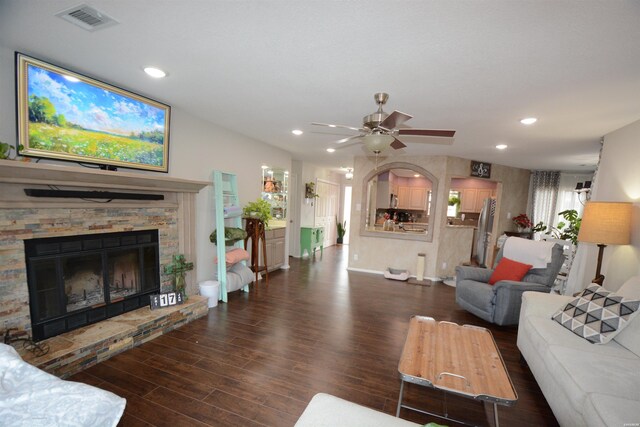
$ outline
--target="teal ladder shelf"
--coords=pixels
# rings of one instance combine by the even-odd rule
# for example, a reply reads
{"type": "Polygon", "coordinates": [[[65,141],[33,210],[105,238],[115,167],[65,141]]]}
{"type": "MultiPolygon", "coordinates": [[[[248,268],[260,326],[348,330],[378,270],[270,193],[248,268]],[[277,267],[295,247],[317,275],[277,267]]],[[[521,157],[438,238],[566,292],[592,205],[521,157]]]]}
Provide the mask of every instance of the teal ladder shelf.
{"type": "MultiPolygon", "coordinates": [[[[217,267],[218,279],[220,286],[220,300],[227,303],[227,280],[225,235],[224,230],[225,226],[242,228],[242,211],[240,204],[238,193],[237,178],[235,174],[226,173],[219,171],[213,171],[213,181],[215,204],[215,226],[218,231],[217,235],[216,248],[218,263],[217,267]]],[[[233,245],[237,247],[243,248],[243,241],[241,240],[233,245]]],[[[247,284],[243,289],[245,292],[249,292],[249,287],[247,284]]]]}

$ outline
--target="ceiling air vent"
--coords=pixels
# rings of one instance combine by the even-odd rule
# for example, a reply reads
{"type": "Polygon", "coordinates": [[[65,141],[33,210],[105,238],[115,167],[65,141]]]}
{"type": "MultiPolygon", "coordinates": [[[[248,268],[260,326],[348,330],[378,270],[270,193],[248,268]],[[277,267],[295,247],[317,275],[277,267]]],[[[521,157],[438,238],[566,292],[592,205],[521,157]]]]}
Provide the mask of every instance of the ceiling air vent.
{"type": "Polygon", "coordinates": [[[82,28],[88,31],[94,31],[108,27],[117,24],[118,22],[109,16],[85,4],[83,4],[67,9],[56,14],[57,16],[82,28]]]}

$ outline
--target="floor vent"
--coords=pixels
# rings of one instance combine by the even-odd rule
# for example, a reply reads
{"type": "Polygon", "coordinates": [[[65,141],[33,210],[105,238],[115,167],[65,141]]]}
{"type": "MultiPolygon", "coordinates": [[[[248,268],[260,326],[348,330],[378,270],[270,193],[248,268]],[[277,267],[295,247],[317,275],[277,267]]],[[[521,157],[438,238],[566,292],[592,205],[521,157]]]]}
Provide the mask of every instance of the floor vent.
{"type": "Polygon", "coordinates": [[[85,4],[83,4],[64,10],[55,15],[82,28],[88,31],[94,31],[118,24],[116,20],[92,7],[85,4]]]}

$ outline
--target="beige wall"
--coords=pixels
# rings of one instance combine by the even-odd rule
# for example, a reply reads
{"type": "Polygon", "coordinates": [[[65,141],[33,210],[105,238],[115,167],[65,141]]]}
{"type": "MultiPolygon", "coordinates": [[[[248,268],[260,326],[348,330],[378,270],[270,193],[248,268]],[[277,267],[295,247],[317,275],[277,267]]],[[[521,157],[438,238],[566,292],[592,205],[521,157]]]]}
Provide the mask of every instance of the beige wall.
{"type": "MultiPolygon", "coordinates": [[[[349,268],[368,270],[382,272],[388,267],[410,270],[411,274],[415,274],[418,253],[426,253],[425,277],[433,277],[436,271],[437,245],[440,229],[437,224],[446,220],[446,204],[438,204],[434,216],[434,221],[436,225],[432,242],[405,240],[360,236],[361,212],[358,208],[365,209],[363,198],[363,178],[376,168],[375,157],[355,157],[354,162],[354,171],[351,218],[352,226],[349,231],[349,268]]],[[[435,175],[440,182],[446,171],[446,157],[416,156],[395,156],[391,158],[379,160],[379,165],[396,162],[404,162],[414,164],[423,168],[435,175]]],[[[436,196],[437,200],[444,200],[444,186],[439,184],[436,196]]]]}
{"type": "MultiPolygon", "coordinates": [[[[494,224],[491,247],[494,248],[498,237],[506,231],[514,231],[514,226],[510,217],[526,212],[527,205],[530,171],[522,169],[492,164],[490,180],[498,183],[496,213],[494,224]]],[[[459,254],[470,254],[466,235],[458,229],[446,227],[446,223],[441,223],[441,242],[447,242],[440,245],[436,274],[439,277],[454,276],[456,267],[464,257],[459,254]]],[[[448,195],[451,179],[455,177],[468,177],[470,173],[470,160],[452,157],[447,157],[447,171],[445,179],[446,191],[448,195]]],[[[494,250],[492,249],[488,265],[492,264],[494,250]]]]}
{"type": "MultiPolygon", "coordinates": [[[[634,203],[631,238],[631,244],[622,246],[607,246],[604,252],[602,271],[606,278],[603,285],[609,289],[616,290],[631,276],[640,274],[640,169],[639,165],[640,157],[640,120],[629,125],[605,135],[601,156],[591,200],[596,201],[625,201],[634,203]]],[[[577,271],[573,271],[570,280],[571,289],[576,291],[582,289],[588,284],[595,274],[597,254],[597,249],[594,244],[580,243],[577,259],[574,263],[574,267],[577,271]]]]}
{"type": "MultiPolygon", "coordinates": [[[[422,167],[436,176],[438,183],[433,223],[434,229],[433,240],[428,242],[360,236],[361,211],[364,207],[362,179],[376,168],[375,158],[356,157],[354,164],[353,192],[349,251],[350,250],[349,268],[382,272],[388,267],[406,269],[415,274],[418,253],[426,253],[425,277],[436,277],[452,276],[456,265],[471,252],[472,229],[464,229],[447,227],[446,217],[447,203],[451,177],[469,177],[470,161],[465,159],[440,156],[398,156],[392,158],[379,160],[379,166],[393,162],[406,162],[422,167]],[[448,265],[443,269],[443,262],[448,265]]],[[[491,179],[498,182],[498,190],[510,196],[499,202],[496,229],[501,235],[503,231],[512,229],[512,221],[506,217],[509,211],[513,216],[526,210],[530,171],[509,167],[493,164],[491,179]]]]}
{"type": "MultiPolygon", "coordinates": [[[[260,165],[265,164],[286,169],[291,168],[291,157],[290,153],[259,141],[228,130],[188,114],[179,106],[172,104],[169,175],[186,179],[203,180],[210,180],[214,169],[237,174],[241,204],[259,198],[262,186],[260,165]]],[[[0,46],[0,141],[15,144],[16,136],[14,57],[14,47],[0,46]]],[[[215,246],[209,242],[208,236],[214,228],[212,187],[208,187],[199,193],[197,200],[197,216],[196,223],[198,264],[197,269],[197,281],[213,278],[215,246]]],[[[171,105],[171,100],[163,99],[160,93],[146,93],[145,95],[161,100],[171,105]]],[[[125,82],[109,82],[136,91],[125,82]]],[[[71,167],[81,167],[71,163],[59,163],[71,167]]],[[[37,58],[39,52],[31,52],[37,58]]],[[[43,160],[44,164],[55,162],[43,160]]],[[[99,69],[94,71],[100,76],[99,69]]],[[[139,173],[157,173],[140,171],[139,173]]]]}

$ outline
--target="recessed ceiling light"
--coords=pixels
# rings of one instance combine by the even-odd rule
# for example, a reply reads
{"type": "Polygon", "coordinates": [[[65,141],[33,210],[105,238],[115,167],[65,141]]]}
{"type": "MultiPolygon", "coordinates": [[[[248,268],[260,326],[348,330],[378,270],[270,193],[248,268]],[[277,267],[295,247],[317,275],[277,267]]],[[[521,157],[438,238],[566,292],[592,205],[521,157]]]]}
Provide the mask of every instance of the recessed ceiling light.
{"type": "Polygon", "coordinates": [[[336,151],[334,148],[327,148],[326,150],[327,152],[332,153],[336,151]]]}
{"type": "Polygon", "coordinates": [[[495,146],[496,149],[503,150],[507,148],[507,145],[505,144],[499,144],[495,146]]]}
{"type": "Polygon", "coordinates": [[[525,118],[520,120],[521,123],[525,125],[529,125],[534,124],[537,120],[537,118],[531,117],[529,118],[525,118]]]}
{"type": "Polygon", "coordinates": [[[299,136],[303,134],[303,131],[298,129],[295,129],[291,131],[291,133],[297,136],[299,136]]]}
{"type": "Polygon", "coordinates": [[[419,174],[414,174],[414,177],[418,178],[422,176],[419,174]]]}
{"type": "Polygon", "coordinates": [[[162,78],[166,76],[166,74],[163,70],[153,67],[148,67],[144,68],[145,73],[152,77],[157,78],[162,78]]]}
{"type": "Polygon", "coordinates": [[[63,75],[63,76],[67,81],[72,82],[78,82],[81,81],[77,78],[69,75],[63,75]]]}
{"type": "Polygon", "coordinates": [[[264,171],[264,169],[268,169],[270,167],[266,165],[262,165],[261,167],[264,171]]]}

